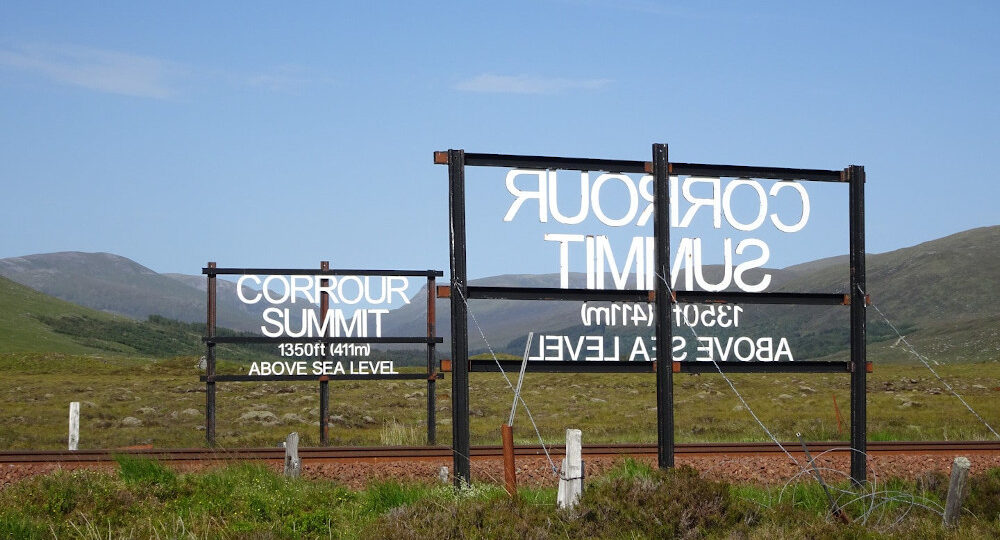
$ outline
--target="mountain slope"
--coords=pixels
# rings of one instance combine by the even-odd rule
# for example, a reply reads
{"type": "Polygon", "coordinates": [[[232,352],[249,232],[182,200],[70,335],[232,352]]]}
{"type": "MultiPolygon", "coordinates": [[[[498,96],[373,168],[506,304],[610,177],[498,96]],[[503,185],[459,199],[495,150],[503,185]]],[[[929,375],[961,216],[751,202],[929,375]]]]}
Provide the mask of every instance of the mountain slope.
{"type": "Polygon", "coordinates": [[[0,276],[0,353],[42,351],[75,354],[89,354],[103,352],[101,349],[81,344],[68,335],[57,333],[36,317],[44,315],[69,316],[88,316],[102,320],[115,319],[110,315],[102,313],[51,297],[0,276]]]}
{"type": "MultiPolygon", "coordinates": [[[[204,322],[206,318],[206,277],[177,274],[160,274],[127,258],[107,253],[61,252],[0,259],[0,275],[41,292],[79,305],[140,320],[155,315],[186,322],[204,322]]],[[[219,278],[218,324],[224,327],[248,331],[259,331],[262,310],[265,306],[247,306],[237,300],[235,283],[219,278]]]]}
{"type": "MultiPolygon", "coordinates": [[[[906,334],[935,336],[939,343],[951,332],[964,332],[963,336],[992,336],[991,326],[1000,315],[1000,226],[975,229],[886,253],[867,256],[868,290],[877,306],[906,334]]],[[[143,319],[151,313],[190,322],[205,321],[205,276],[158,274],[125,258],[109,254],[57,253],[0,260],[0,275],[8,275],[31,286],[86,305],[143,319]]],[[[485,351],[487,347],[476,325],[481,326],[491,348],[520,355],[527,331],[575,336],[587,334],[652,335],[652,327],[600,328],[582,326],[579,302],[549,302],[473,300],[470,304],[470,350],[485,351]]],[[[843,306],[746,306],[739,331],[713,331],[720,337],[731,335],[789,337],[797,360],[833,354],[845,347],[848,337],[848,309],[843,306]]],[[[782,269],[767,269],[772,275],[772,291],[848,293],[848,258],[840,255],[782,269]]],[[[235,283],[219,279],[219,325],[257,331],[261,320],[258,306],[246,306],[238,303],[235,283]]],[[[415,301],[385,316],[383,335],[420,336],[426,332],[424,290],[414,295],[415,301]]],[[[475,285],[534,287],[558,287],[558,274],[538,275],[500,275],[471,281],[475,285]]],[[[896,336],[873,309],[869,314],[869,342],[876,343],[896,336]]],[[[447,339],[441,351],[446,351],[450,330],[450,300],[437,300],[437,333],[447,339]]],[[[570,274],[572,287],[583,287],[583,274],[570,274]]],[[[706,267],[707,278],[713,282],[720,267],[706,267]]],[[[675,334],[691,337],[686,329],[676,328],[675,334]]],[[[970,339],[961,337],[967,348],[972,346],[970,339]]]]}
{"type": "MultiPolygon", "coordinates": [[[[924,332],[941,337],[956,325],[969,331],[978,328],[976,335],[988,335],[990,326],[1000,315],[1000,225],[974,229],[914,246],[867,257],[867,290],[876,306],[904,333],[924,332]]],[[[472,301],[469,306],[477,321],[470,321],[470,349],[483,351],[486,347],[474,322],[483,328],[491,346],[498,351],[520,354],[524,336],[531,330],[576,336],[586,333],[603,333],[581,326],[579,302],[472,301]]],[[[747,306],[743,323],[737,335],[760,336],[789,336],[799,359],[827,355],[847,345],[849,320],[846,306],[747,306]]],[[[848,293],[849,277],[848,257],[838,256],[773,271],[773,291],[848,293]]],[[[536,286],[558,286],[558,275],[539,276],[508,275],[471,281],[476,285],[536,286]]],[[[401,335],[422,331],[422,306],[411,306],[393,312],[391,330],[401,335]]],[[[895,334],[875,310],[870,310],[868,319],[870,343],[893,338],[895,334]]],[[[438,300],[438,334],[449,337],[449,300],[438,300]]],[[[624,335],[652,334],[652,328],[631,328],[617,333],[624,335]]],[[[691,337],[685,329],[676,328],[675,334],[691,337]]],[[[583,276],[573,275],[573,286],[578,286],[583,276]]]]}
{"type": "MultiPolygon", "coordinates": [[[[104,313],[54,298],[0,276],[0,353],[45,352],[113,355],[117,354],[138,355],[150,357],[195,356],[204,354],[204,322],[186,323],[153,315],[144,321],[137,321],[123,316],[104,313]]],[[[217,355],[229,359],[246,359],[273,358],[273,347],[251,344],[220,344],[217,348],[217,355]]],[[[231,330],[220,327],[217,333],[224,336],[239,334],[231,330]]]]}

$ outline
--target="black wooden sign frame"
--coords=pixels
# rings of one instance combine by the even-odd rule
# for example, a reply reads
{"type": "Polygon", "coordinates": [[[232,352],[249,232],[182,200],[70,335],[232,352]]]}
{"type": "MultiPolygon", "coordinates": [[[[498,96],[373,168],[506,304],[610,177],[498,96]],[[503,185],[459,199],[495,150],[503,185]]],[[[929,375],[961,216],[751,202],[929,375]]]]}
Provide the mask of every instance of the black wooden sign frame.
{"type": "MultiPolygon", "coordinates": [[[[450,303],[451,309],[452,401],[455,485],[470,481],[469,372],[498,371],[497,362],[468,359],[467,299],[504,299],[644,302],[655,303],[656,343],[672,343],[672,329],[669,315],[673,302],[838,305],[850,305],[850,360],[846,362],[803,361],[787,362],[743,362],[722,364],[728,372],[757,373],[817,372],[850,374],[851,406],[851,477],[857,484],[866,482],[866,373],[872,368],[866,357],[866,304],[864,200],[865,168],[853,165],[841,170],[805,169],[669,162],[667,144],[652,144],[652,161],[641,161],[472,153],[458,149],[434,152],[434,163],[448,166],[449,185],[450,263],[450,303]],[[654,267],[665,277],[670,258],[669,193],[669,175],[748,178],[845,183],[849,185],[850,293],[771,293],[676,291],[671,295],[662,279],[657,280],[654,291],[469,286],[467,277],[465,167],[492,167],[652,174],[654,179],[654,267]]],[[[656,372],[658,464],[662,468],[674,466],[673,372],[716,372],[715,365],[707,362],[646,362],[530,361],[527,370],[537,372],[656,372]]],[[[510,369],[517,369],[520,361],[507,361],[510,369]]]]}
{"type": "MultiPolygon", "coordinates": [[[[215,262],[210,262],[201,272],[207,276],[207,327],[203,341],[206,345],[206,374],[199,379],[206,384],[206,412],[205,423],[207,444],[213,448],[216,443],[216,382],[296,381],[318,381],[320,406],[320,446],[329,445],[328,426],[329,420],[329,380],[406,380],[427,379],[427,444],[436,445],[436,380],[442,378],[436,359],[436,344],[443,342],[443,338],[436,336],[435,282],[444,273],[439,270],[385,270],[363,269],[330,269],[328,261],[322,261],[319,269],[243,268],[219,268],[215,262]],[[321,276],[384,276],[427,277],[426,335],[409,337],[311,337],[217,336],[217,275],[298,275],[321,276]],[[215,346],[220,343],[313,343],[336,344],[359,343],[406,344],[426,344],[427,373],[367,374],[313,375],[216,375],[215,346]]],[[[329,308],[329,294],[323,290],[320,294],[320,317],[325,317],[329,308]]]]}

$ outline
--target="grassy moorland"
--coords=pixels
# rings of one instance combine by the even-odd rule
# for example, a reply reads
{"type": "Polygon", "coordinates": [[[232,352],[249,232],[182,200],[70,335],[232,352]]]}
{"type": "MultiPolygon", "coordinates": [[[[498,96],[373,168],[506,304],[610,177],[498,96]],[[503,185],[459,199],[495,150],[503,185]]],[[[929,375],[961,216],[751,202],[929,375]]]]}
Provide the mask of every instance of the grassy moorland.
{"type": "Polygon", "coordinates": [[[947,480],[942,474],[911,482],[892,480],[866,489],[834,484],[830,487],[853,522],[844,525],[831,517],[826,499],[817,483],[804,483],[770,488],[729,484],[702,479],[688,466],[661,472],[627,460],[601,477],[590,480],[578,505],[572,510],[557,509],[555,489],[521,489],[515,502],[499,487],[479,484],[457,491],[447,484],[373,483],[363,490],[352,490],[325,480],[286,479],[259,465],[238,464],[199,473],[180,474],[156,462],[122,456],[116,472],[63,471],[24,480],[0,491],[0,537],[31,539],[56,537],[79,538],[660,538],[994,538],[1000,535],[1000,468],[972,478],[964,513],[955,529],[942,526],[941,515],[947,480]]]}
{"type": "MultiPolygon", "coordinates": [[[[81,448],[105,448],[149,443],[157,447],[195,447],[204,444],[204,384],[198,382],[197,356],[157,359],[50,354],[14,353],[0,355],[0,449],[65,449],[68,402],[81,401],[81,448]]],[[[523,393],[547,442],[561,442],[567,427],[583,428],[586,442],[653,442],[655,438],[655,391],[653,374],[610,375],[528,374],[523,393]]],[[[868,426],[871,440],[928,440],[987,439],[991,434],[921,364],[879,365],[869,377],[868,426]]],[[[849,414],[848,375],[832,374],[754,375],[732,375],[732,381],[760,417],[780,439],[794,440],[796,431],[811,440],[846,440],[849,414]],[[839,430],[833,397],[839,405],[843,423],[839,430]]],[[[331,381],[331,445],[423,444],[426,427],[426,385],[425,381],[331,381]]],[[[223,447],[276,446],[291,430],[300,432],[304,445],[318,445],[318,389],[315,383],[219,383],[217,437],[223,447]]],[[[765,440],[765,436],[720,375],[675,375],[676,431],[678,442],[765,440]]],[[[988,420],[1000,425],[1000,362],[942,364],[935,369],[988,420]]],[[[471,427],[473,444],[499,444],[499,425],[509,412],[511,392],[498,374],[471,374],[471,427]]],[[[438,382],[438,443],[450,443],[450,379],[438,382]]],[[[514,430],[517,443],[536,443],[536,437],[521,411],[514,430]]],[[[235,373],[246,369],[246,365],[221,361],[219,371],[235,373]]]]}

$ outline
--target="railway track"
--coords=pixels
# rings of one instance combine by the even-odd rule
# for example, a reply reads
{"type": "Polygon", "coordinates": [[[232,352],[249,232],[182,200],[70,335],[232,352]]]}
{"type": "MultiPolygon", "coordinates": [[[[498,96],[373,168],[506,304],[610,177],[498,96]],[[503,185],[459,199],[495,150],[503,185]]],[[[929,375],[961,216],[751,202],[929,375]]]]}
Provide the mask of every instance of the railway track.
{"type": "MultiPolygon", "coordinates": [[[[284,448],[270,448],[211,449],[197,448],[175,449],[139,448],[66,451],[12,451],[0,452],[0,465],[52,463],[96,464],[113,461],[115,456],[123,454],[143,456],[169,462],[258,461],[283,461],[284,448]]],[[[322,447],[300,448],[299,455],[304,463],[341,462],[434,461],[450,460],[453,452],[448,447],[399,446],[395,447],[322,447]]],[[[869,454],[878,455],[907,454],[929,454],[1000,455],[1000,441],[898,441],[894,442],[869,442],[867,448],[869,454]]],[[[675,456],[709,456],[728,457],[782,455],[782,450],[774,443],[688,443],[675,445],[675,456]]],[[[584,456],[655,456],[658,448],[652,444],[593,444],[583,446],[584,456]]],[[[843,454],[849,453],[849,444],[845,442],[807,442],[810,453],[816,454],[827,451],[843,454]]],[[[499,458],[502,454],[501,446],[472,446],[471,459],[476,460],[499,458]]],[[[539,445],[517,445],[514,452],[518,456],[540,456],[545,454],[539,445]]],[[[787,442],[782,445],[794,455],[803,453],[799,442],[787,442]]],[[[554,455],[564,455],[564,446],[550,446],[548,451],[554,455]]]]}

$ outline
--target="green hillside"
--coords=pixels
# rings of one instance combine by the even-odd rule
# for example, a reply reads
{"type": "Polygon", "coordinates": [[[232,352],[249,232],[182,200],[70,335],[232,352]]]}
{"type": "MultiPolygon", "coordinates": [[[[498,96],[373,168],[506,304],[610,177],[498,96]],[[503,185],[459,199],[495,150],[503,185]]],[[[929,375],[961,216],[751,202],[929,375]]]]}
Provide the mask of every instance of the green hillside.
{"type": "MultiPolygon", "coordinates": [[[[0,353],[23,352],[37,352],[81,354],[122,354],[161,357],[182,355],[197,356],[205,353],[201,338],[204,333],[204,323],[186,323],[159,316],[151,316],[145,321],[139,321],[82,307],[47,295],[0,277],[0,353]]],[[[219,355],[231,359],[256,359],[273,354],[273,348],[265,345],[242,345],[228,344],[218,346],[219,355]]],[[[218,335],[242,335],[236,331],[220,328],[218,335]]]]}
{"type": "MultiPolygon", "coordinates": [[[[102,321],[114,321],[119,318],[104,313],[86,308],[48,296],[0,276],[0,352],[28,352],[43,351],[76,354],[104,353],[106,349],[91,345],[82,344],[71,336],[59,333],[38,319],[39,316],[87,317],[102,321]]],[[[112,347],[111,343],[106,343],[106,347],[112,347]]]]}
{"type": "MultiPolygon", "coordinates": [[[[925,344],[943,360],[996,360],[1000,338],[996,329],[1000,313],[1000,225],[974,229],[886,253],[867,255],[867,290],[874,303],[911,342],[925,344]]],[[[797,360],[816,359],[845,351],[849,341],[849,308],[845,306],[778,306],[745,304],[739,329],[695,328],[700,336],[787,337],[797,360]]],[[[575,340],[582,335],[620,336],[630,340],[637,335],[652,336],[654,328],[633,326],[585,327],[581,323],[579,302],[492,301],[471,302],[470,309],[495,350],[521,357],[527,332],[566,335],[575,340]]],[[[848,293],[849,268],[847,256],[839,256],[772,271],[772,291],[848,293]]],[[[868,316],[868,342],[887,359],[901,360],[896,334],[873,307],[868,316]]],[[[557,286],[557,276],[506,275],[472,281],[474,285],[557,286]]],[[[400,336],[421,331],[423,323],[423,306],[412,304],[393,313],[400,336]]],[[[438,333],[448,337],[449,300],[437,300],[438,333]]],[[[474,354],[487,350],[474,325],[470,324],[470,348],[474,354]]],[[[685,328],[675,327],[674,334],[692,340],[693,335],[685,328]]],[[[605,340],[606,353],[612,352],[605,340]]]]}
{"type": "MultiPolygon", "coordinates": [[[[974,229],[887,253],[867,255],[868,293],[886,314],[896,320],[923,327],[934,326],[944,321],[973,320],[1000,315],[1000,274],[996,271],[1000,264],[1000,226],[974,229]]],[[[848,292],[849,268],[845,257],[822,260],[789,269],[800,272],[800,277],[783,284],[780,290],[810,292],[848,292]]],[[[833,315],[801,319],[806,326],[817,328],[829,326],[833,315]]]]}
{"type": "MultiPolygon", "coordinates": [[[[122,315],[141,321],[153,314],[185,322],[201,322],[205,321],[206,277],[199,275],[161,274],[125,257],[108,253],[58,252],[0,259],[0,275],[50,296],[103,312],[122,315]]],[[[218,284],[218,325],[248,332],[259,329],[263,304],[248,305],[238,301],[235,282],[219,279],[218,284]]]]}

